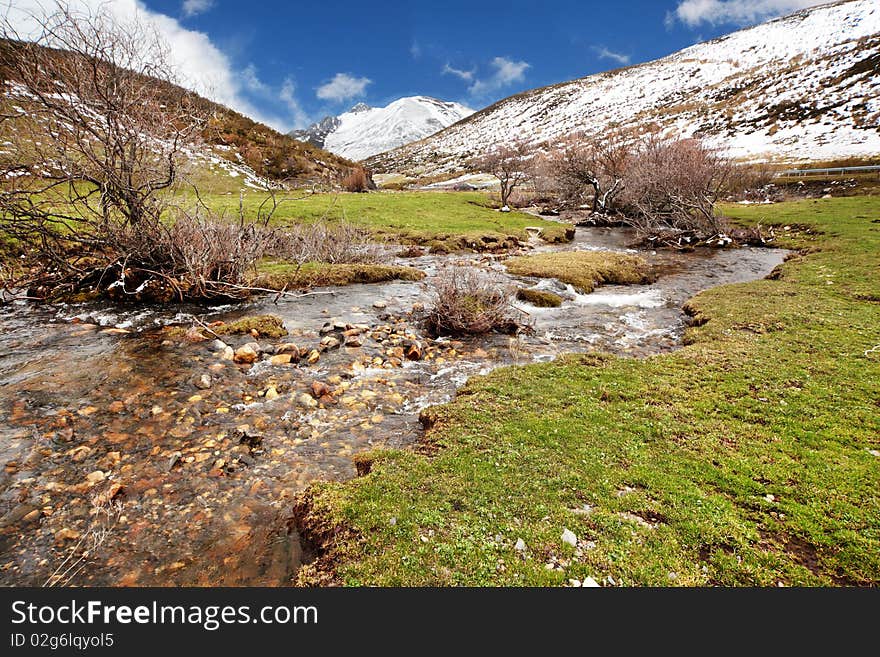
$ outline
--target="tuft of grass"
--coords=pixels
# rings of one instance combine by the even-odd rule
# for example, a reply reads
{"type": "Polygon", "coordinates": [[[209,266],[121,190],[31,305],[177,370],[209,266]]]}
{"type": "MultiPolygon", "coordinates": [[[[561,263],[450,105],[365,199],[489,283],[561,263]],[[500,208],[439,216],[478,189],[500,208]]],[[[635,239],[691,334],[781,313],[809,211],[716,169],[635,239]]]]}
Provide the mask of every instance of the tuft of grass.
{"type": "Polygon", "coordinates": [[[558,253],[548,253],[512,258],[505,263],[509,272],[515,275],[542,278],[554,278],[572,285],[583,293],[591,292],[600,284],[637,284],[653,282],[655,277],[648,263],[641,257],[622,253],[571,251],[558,253]]]}
{"type": "Polygon", "coordinates": [[[294,263],[265,260],[258,265],[256,274],[250,278],[249,285],[275,290],[298,289],[322,286],[342,286],[361,283],[374,283],[394,280],[419,281],[425,277],[425,272],[411,267],[380,264],[358,263],[305,263],[300,266],[294,263]]]}
{"type": "Polygon", "coordinates": [[[300,581],[367,585],[563,585],[573,578],[625,585],[668,586],[876,585],[880,580],[880,304],[867,299],[880,297],[880,198],[859,197],[753,207],[728,207],[726,212],[742,225],[776,225],[786,247],[800,249],[768,279],[710,289],[688,303],[702,324],[689,329],[689,345],[672,353],[640,361],[596,354],[563,357],[551,363],[504,369],[471,379],[453,402],[425,413],[431,450],[374,453],[370,474],[351,482],[317,484],[298,500],[300,528],[323,549],[319,559],[300,573],[300,581]],[[564,527],[578,536],[577,548],[560,540],[564,527]]]}
{"type": "Polygon", "coordinates": [[[244,317],[231,322],[212,327],[213,334],[222,335],[252,334],[255,330],[260,337],[275,338],[279,338],[287,335],[288,331],[284,328],[282,319],[274,315],[260,315],[244,317]]]}
{"type": "Polygon", "coordinates": [[[516,294],[517,299],[531,304],[535,306],[544,308],[561,306],[563,302],[563,298],[552,292],[531,288],[519,288],[516,294]]]}

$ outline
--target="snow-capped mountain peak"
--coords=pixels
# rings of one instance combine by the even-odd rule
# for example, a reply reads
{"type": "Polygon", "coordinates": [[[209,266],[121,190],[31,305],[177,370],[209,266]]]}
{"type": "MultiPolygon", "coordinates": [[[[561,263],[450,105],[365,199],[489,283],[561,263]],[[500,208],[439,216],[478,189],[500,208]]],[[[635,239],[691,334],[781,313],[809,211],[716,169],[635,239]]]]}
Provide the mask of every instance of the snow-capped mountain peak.
{"type": "Polygon", "coordinates": [[[473,110],[458,103],[444,101],[425,96],[414,96],[397,99],[385,107],[373,108],[361,102],[337,117],[327,117],[306,130],[296,131],[290,134],[295,138],[306,141],[349,159],[360,160],[427,137],[472,114],[473,110]]]}

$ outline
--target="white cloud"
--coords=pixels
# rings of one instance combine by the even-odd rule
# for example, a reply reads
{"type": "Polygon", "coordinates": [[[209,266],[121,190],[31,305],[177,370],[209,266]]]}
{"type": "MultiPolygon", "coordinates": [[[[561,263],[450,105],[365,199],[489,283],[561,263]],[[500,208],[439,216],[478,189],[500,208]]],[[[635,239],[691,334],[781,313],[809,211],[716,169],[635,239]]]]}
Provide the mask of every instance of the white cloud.
{"type": "Polygon", "coordinates": [[[206,12],[214,7],[214,0],[184,0],[181,7],[184,17],[192,17],[206,12]]]}
{"type": "Polygon", "coordinates": [[[455,76],[465,81],[469,82],[474,79],[475,70],[470,70],[470,71],[454,68],[448,63],[446,63],[441,72],[443,75],[450,74],[455,76]]]}
{"type": "Polygon", "coordinates": [[[488,78],[475,80],[469,88],[469,92],[476,97],[481,97],[523,80],[525,76],[525,72],[531,65],[523,61],[514,61],[504,57],[495,57],[490,64],[494,71],[488,78]]]}
{"type": "Polygon", "coordinates": [[[283,82],[279,97],[287,106],[289,112],[293,122],[293,129],[299,129],[304,128],[311,124],[311,120],[309,116],[302,108],[296,96],[296,87],[295,82],[292,77],[287,77],[283,82]]]}
{"type": "MultiPolygon", "coordinates": [[[[207,34],[183,27],[179,21],[169,16],[151,11],[140,0],[69,0],[70,9],[94,15],[100,11],[107,11],[117,21],[125,25],[136,19],[155,27],[167,44],[173,64],[178,73],[183,85],[215,101],[280,130],[284,130],[287,122],[278,117],[265,115],[244,97],[243,92],[251,89],[255,82],[260,84],[255,70],[236,71],[228,57],[212,43],[207,34]]],[[[22,38],[36,38],[37,28],[30,16],[43,14],[47,10],[51,10],[52,4],[39,0],[15,0],[14,4],[0,9],[18,31],[22,38]]]]}
{"type": "Polygon", "coordinates": [[[597,54],[600,59],[607,59],[615,62],[621,65],[626,65],[630,64],[631,59],[630,55],[621,54],[613,51],[604,46],[594,46],[593,49],[597,54]]]}
{"type": "Polygon", "coordinates": [[[801,9],[827,3],[829,0],[681,0],[673,13],[667,16],[667,27],[676,19],[691,27],[703,24],[718,25],[725,24],[746,25],[756,23],[801,9]]]}
{"type": "Polygon", "coordinates": [[[366,88],[372,81],[365,77],[356,77],[347,73],[337,73],[332,80],[317,88],[316,96],[321,99],[336,102],[340,102],[358,97],[364,94],[366,88]]]}
{"type": "Polygon", "coordinates": [[[410,47],[410,54],[413,59],[419,59],[422,54],[422,49],[421,45],[418,41],[414,40],[413,41],[410,47]]]}
{"type": "Polygon", "coordinates": [[[260,80],[255,65],[251,63],[243,70],[241,72],[240,76],[245,88],[254,93],[265,95],[271,92],[269,86],[260,80]]]}

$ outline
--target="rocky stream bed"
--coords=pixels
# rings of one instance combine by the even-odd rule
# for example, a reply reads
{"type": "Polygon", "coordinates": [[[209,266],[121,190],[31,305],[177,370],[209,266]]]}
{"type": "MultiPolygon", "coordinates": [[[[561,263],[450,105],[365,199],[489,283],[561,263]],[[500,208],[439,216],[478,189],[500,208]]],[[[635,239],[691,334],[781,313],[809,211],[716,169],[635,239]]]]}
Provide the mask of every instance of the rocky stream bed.
{"type": "MultiPolygon", "coordinates": [[[[399,261],[427,272],[424,282],[395,282],[318,290],[312,296],[257,299],[241,306],[173,308],[124,307],[96,304],[43,306],[20,303],[0,309],[0,580],[7,585],[284,585],[307,557],[288,518],[292,496],[316,480],[342,480],[357,476],[356,455],[377,447],[405,447],[419,440],[421,409],[449,400],[468,378],[503,365],[549,360],[564,352],[599,350],[630,357],[646,357],[676,348],[688,322],[681,304],[702,289],[764,277],[785,258],[780,250],[745,248],[686,253],[639,251],[660,273],[654,285],[605,286],[586,296],[554,280],[518,279],[506,273],[501,255],[424,256],[399,261]],[[550,289],[565,299],[560,309],[519,304],[534,331],[516,337],[497,335],[461,340],[427,337],[419,320],[419,308],[431,303],[432,282],[446,264],[492,270],[512,284],[550,289]],[[211,325],[267,312],[283,319],[286,336],[211,335],[211,325]],[[188,333],[168,330],[170,325],[198,328],[188,333]]],[[[630,235],[621,229],[579,228],[574,243],[549,246],[533,241],[532,250],[626,250],[630,235]]]]}

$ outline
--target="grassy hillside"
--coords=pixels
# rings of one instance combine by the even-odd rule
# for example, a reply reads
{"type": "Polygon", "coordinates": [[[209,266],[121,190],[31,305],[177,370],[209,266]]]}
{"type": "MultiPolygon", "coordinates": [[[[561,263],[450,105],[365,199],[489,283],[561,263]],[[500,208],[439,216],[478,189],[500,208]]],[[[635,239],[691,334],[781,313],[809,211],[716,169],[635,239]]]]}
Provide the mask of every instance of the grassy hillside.
{"type": "Polygon", "coordinates": [[[553,363],[502,369],[470,381],[454,402],[426,412],[425,450],[373,453],[371,474],[345,484],[318,484],[302,498],[297,510],[303,530],[322,547],[322,557],[300,572],[301,583],[335,581],[350,585],[560,585],[590,577],[599,582],[627,585],[876,585],[880,580],[880,287],[880,198],[855,197],[725,209],[743,224],[778,224],[786,245],[800,250],[769,279],[712,289],[687,304],[696,321],[680,351],[642,361],[597,354],[564,357],[553,363]]]}
{"type": "MultiPolygon", "coordinates": [[[[217,147],[213,151],[217,156],[238,164],[246,164],[259,176],[277,180],[288,179],[316,180],[330,182],[348,173],[354,165],[350,161],[306,143],[301,142],[253,120],[231,109],[196,95],[178,86],[157,80],[152,81],[171,99],[185,94],[197,99],[212,117],[202,133],[208,147],[217,147]]],[[[22,47],[19,42],[0,40],[0,106],[2,106],[2,88],[11,78],[8,62],[15,56],[16,49],[22,47]]],[[[62,51],[49,51],[59,58],[69,55],[62,51]]],[[[223,180],[217,181],[204,180],[208,183],[222,184],[223,180]]]]}

